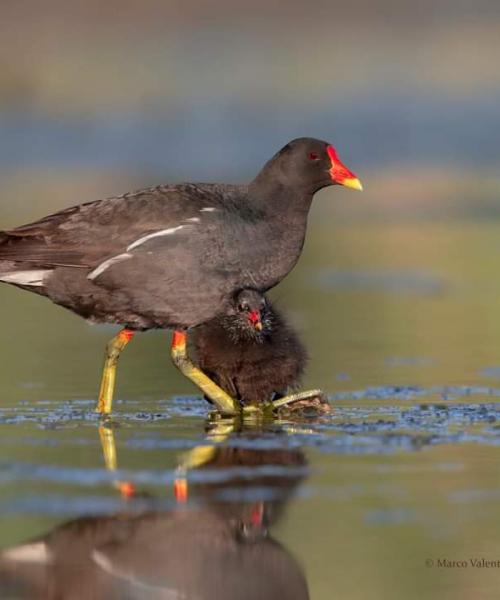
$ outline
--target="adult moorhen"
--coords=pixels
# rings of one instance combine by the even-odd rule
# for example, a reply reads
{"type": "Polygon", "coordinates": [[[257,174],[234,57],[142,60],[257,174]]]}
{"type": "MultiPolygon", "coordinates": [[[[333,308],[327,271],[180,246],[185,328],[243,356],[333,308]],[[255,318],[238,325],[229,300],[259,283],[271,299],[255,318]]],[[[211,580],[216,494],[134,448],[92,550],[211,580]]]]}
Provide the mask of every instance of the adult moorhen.
{"type": "Polygon", "coordinates": [[[72,207],[23,226],[0,233],[0,280],[42,295],[93,322],[117,323],[125,327],[108,345],[98,404],[99,412],[110,413],[117,357],[136,331],[154,328],[174,328],[172,353],[175,364],[214,401],[222,412],[231,413],[236,410],[234,401],[190,363],[186,355],[186,330],[209,320],[224,311],[228,299],[238,290],[251,287],[263,292],[278,284],[296,264],[303,246],[309,210],[314,192],[336,183],[361,191],[361,182],[339,161],[335,148],[326,142],[310,138],[300,138],[289,143],[267,162],[250,185],[194,184],[164,185],[72,207]]]}

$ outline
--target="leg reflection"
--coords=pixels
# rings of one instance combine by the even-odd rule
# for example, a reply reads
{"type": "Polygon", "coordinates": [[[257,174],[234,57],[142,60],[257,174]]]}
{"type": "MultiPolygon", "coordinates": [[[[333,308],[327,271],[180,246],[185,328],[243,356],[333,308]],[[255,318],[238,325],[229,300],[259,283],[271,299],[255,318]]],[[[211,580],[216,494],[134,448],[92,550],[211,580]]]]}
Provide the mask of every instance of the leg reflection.
{"type": "MultiPolygon", "coordinates": [[[[112,423],[109,421],[104,421],[99,427],[99,435],[106,469],[114,474],[117,470],[117,459],[115,439],[112,423]]],[[[120,493],[123,498],[129,498],[133,497],[135,493],[135,489],[132,483],[115,478],[113,482],[114,487],[119,490],[120,493]]]]}
{"type": "MultiPolygon", "coordinates": [[[[181,465],[192,481],[191,492],[197,501],[182,507],[158,504],[153,510],[150,506],[140,512],[131,512],[129,503],[121,512],[112,515],[80,518],[61,525],[46,535],[0,552],[0,598],[69,598],[77,600],[91,598],[190,598],[228,600],[273,600],[280,598],[303,600],[308,598],[307,584],[301,568],[290,552],[273,538],[270,531],[306,474],[306,460],[301,450],[288,448],[283,434],[283,447],[262,448],[263,430],[235,429],[224,423],[212,430],[199,446],[182,458],[181,465]]],[[[111,472],[117,472],[118,457],[112,428],[102,427],[99,431],[106,465],[111,472]]],[[[121,491],[124,482],[117,477],[116,486],[121,491]]]]}

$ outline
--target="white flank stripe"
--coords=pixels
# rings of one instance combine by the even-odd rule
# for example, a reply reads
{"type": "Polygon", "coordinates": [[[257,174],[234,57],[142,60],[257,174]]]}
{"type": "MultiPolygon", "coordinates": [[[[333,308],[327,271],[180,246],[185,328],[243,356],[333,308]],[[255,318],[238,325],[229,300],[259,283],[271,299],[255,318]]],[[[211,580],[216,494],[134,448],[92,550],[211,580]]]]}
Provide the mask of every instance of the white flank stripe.
{"type": "Polygon", "coordinates": [[[200,218],[196,217],[192,217],[185,220],[188,222],[200,222],[200,218]]]}
{"type": "Polygon", "coordinates": [[[212,207],[205,207],[201,209],[200,208],[200,212],[212,212],[216,210],[216,208],[212,207]]]}
{"type": "Polygon", "coordinates": [[[46,277],[53,271],[51,270],[27,270],[25,271],[17,271],[9,273],[0,273],[0,281],[16,284],[37,287],[42,286],[46,277]]]}
{"type": "Polygon", "coordinates": [[[87,277],[88,279],[93,280],[101,274],[108,268],[114,264],[121,262],[127,259],[132,257],[132,255],[128,253],[122,253],[124,254],[117,255],[108,259],[99,265],[92,271],[91,271],[87,277]]]}
{"type": "Polygon", "coordinates": [[[91,557],[94,563],[98,566],[103,570],[110,574],[115,574],[112,565],[110,561],[102,552],[96,550],[92,550],[91,557]]]}
{"type": "Polygon", "coordinates": [[[37,543],[28,544],[8,549],[1,554],[2,558],[12,561],[27,563],[46,564],[50,562],[51,556],[45,543],[43,542],[35,542],[37,543]]]}
{"type": "Polygon", "coordinates": [[[154,238],[168,235],[172,235],[184,227],[183,225],[178,225],[180,226],[170,228],[152,233],[142,237],[135,241],[127,247],[127,252],[150,240],[154,238]]]}
{"type": "Polygon", "coordinates": [[[94,549],[91,553],[91,559],[99,568],[107,574],[113,577],[127,582],[129,588],[132,587],[143,592],[140,597],[149,597],[162,598],[166,600],[186,600],[187,596],[183,593],[175,589],[164,586],[159,586],[142,581],[138,579],[131,573],[114,567],[111,561],[101,552],[94,549]]]}

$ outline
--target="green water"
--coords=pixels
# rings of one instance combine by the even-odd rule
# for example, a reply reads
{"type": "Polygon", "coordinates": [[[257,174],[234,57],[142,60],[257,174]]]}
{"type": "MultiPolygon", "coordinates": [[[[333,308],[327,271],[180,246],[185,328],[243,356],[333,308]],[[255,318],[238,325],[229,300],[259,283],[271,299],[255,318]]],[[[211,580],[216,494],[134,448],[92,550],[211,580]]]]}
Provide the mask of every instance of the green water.
{"type": "MultiPolygon", "coordinates": [[[[310,350],[311,358],[304,386],[321,387],[330,394],[334,412],[316,422],[283,423],[253,431],[234,432],[218,440],[223,461],[213,459],[189,472],[189,503],[175,502],[172,483],[182,453],[205,444],[206,406],[169,363],[169,333],[155,332],[135,337],[120,361],[114,416],[119,479],[132,481],[142,496],[123,501],[112,483],[118,476],[106,471],[93,407],[104,345],[114,330],[91,325],[43,299],[6,286],[1,287],[0,406],[0,526],[2,547],[12,547],[47,534],[60,525],[93,515],[91,535],[85,521],[65,550],[52,553],[63,566],[49,568],[46,563],[0,561],[0,581],[6,597],[24,597],[11,581],[42,581],[65,590],[59,597],[79,597],[73,590],[113,590],[117,597],[185,597],[160,595],[183,569],[190,586],[205,558],[222,580],[215,584],[207,574],[191,597],[275,597],[266,590],[251,594],[259,574],[284,597],[305,598],[304,579],[311,598],[484,598],[497,594],[500,567],[473,567],[470,559],[500,560],[500,403],[500,327],[498,259],[500,252],[500,223],[473,222],[332,224],[323,212],[313,220],[300,265],[272,295],[292,318],[310,350]],[[241,583],[237,594],[224,592],[224,570],[241,583]],[[126,535],[115,525],[135,523],[126,535]],[[443,561],[465,561],[461,566],[443,567],[443,561]],[[96,561],[95,547],[108,562],[96,561]]],[[[69,528],[51,534],[54,549],[69,528]]]]}

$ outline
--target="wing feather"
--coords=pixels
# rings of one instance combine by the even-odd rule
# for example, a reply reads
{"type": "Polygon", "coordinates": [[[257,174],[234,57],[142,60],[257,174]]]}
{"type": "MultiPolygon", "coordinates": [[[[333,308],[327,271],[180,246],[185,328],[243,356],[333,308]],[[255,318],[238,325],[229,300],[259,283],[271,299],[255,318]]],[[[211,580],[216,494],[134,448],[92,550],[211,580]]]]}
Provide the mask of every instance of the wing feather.
{"type": "Polygon", "coordinates": [[[219,185],[205,184],[182,184],[175,186],[160,186],[67,208],[28,224],[13,229],[0,232],[0,260],[7,260],[47,268],[62,266],[94,269],[107,260],[126,251],[127,247],[137,245],[139,240],[163,234],[157,232],[175,231],[187,218],[199,217],[208,218],[201,210],[208,204],[215,206],[220,205],[223,191],[219,185]]]}

